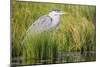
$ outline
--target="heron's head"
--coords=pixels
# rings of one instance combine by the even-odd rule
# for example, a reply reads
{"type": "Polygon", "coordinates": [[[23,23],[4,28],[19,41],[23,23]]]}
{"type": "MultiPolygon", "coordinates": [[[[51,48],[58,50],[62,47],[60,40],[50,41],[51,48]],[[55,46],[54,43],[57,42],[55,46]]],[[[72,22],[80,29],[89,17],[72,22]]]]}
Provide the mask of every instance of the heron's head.
{"type": "Polygon", "coordinates": [[[59,16],[65,14],[69,14],[65,12],[62,12],[62,11],[58,9],[56,9],[52,10],[49,14],[51,16],[59,16]]]}

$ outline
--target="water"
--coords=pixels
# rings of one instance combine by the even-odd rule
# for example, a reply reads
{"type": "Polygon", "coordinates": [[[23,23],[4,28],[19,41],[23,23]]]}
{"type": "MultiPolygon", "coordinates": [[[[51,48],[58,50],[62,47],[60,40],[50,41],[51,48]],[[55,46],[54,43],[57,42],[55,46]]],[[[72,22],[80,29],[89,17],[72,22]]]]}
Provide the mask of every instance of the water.
{"type": "Polygon", "coordinates": [[[12,65],[28,65],[26,64],[31,65],[33,64],[34,65],[49,64],[53,64],[58,63],[56,64],[61,63],[69,63],[78,62],[82,62],[95,61],[96,59],[96,52],[94,51],[86,51],[84,52],[58,52],[56,58],[52,58],[52,60],[50,59],[45,60],[41,59],[35,59],[35,63],[34,61],[33,63],[34,60],[32,60],[33,58],[28,59],[30,58],[26,59],[28,58],[24,59],[26,58],[23,59],[23,57],[18,57],[12,58],[12,65]],[[27,61],[24,63],[21,61],[23,60],[27,61]]]}

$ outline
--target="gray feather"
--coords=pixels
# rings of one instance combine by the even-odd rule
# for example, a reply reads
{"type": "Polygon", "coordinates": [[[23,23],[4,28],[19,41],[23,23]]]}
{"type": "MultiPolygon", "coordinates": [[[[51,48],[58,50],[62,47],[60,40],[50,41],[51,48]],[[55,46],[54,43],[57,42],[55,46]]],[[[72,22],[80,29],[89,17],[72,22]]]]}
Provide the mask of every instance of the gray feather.
{"type": "Polygon", "coordinates": [[[50,16],[46,15],[42,16],[35,21],[29,28],[27,32],[30,34],[32,34],[34,32],[41,32],[49,29],[49,25],[50,26],[52,22],[52,18],[50,16]]]}

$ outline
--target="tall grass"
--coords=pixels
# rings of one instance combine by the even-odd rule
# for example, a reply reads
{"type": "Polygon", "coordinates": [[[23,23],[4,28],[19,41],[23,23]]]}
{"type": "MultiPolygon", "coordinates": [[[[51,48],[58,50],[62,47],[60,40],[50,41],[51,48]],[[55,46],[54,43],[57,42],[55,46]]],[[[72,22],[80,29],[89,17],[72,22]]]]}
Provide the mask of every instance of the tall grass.
{"type": "Polygon", "coordinates": [[[96,49],[96,28],[95,30],[96,22],[96,8],[95,6],[81,5],[62,4],[45,3],[21,2],[17,2],[14,0],[12,1],[11,18],[11,22],[12,30],[11,28],[12,36],[12,57],[22,57],[21,63],[24,64],[33,64],[42,63],[46,64],[51,63],[55,63],[72,62],[83,61],[95,60],[95,57],[90,58],[87,60],[87,58],[84,58],[80,56],[72,57],[59,57],[58,53],[61,52],[80,52],[91,51],[95,51],[96,49]],[[61,18],[60,25],[52,32],[44,32],[38,35],[28,36],[26,34],[26,37],[23,45],[21,45],[21,39],[26,32],[30,25],[39,17],[45,14],[46,14],[53,9],[55,9],[55,8],[59,9],[65,12],[69,12],[70,13],[69,15],[65,15],[61,16],[61,18]]]}

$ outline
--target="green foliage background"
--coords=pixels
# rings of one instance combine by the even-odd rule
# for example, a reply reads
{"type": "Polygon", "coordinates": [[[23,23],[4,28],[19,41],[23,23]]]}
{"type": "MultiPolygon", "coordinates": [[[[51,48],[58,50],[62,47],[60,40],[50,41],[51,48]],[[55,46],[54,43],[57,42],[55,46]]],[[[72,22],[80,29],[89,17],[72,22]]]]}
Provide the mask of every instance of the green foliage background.
{"type": "Polygon", "coordinates": [[[58,64],[59,63],[70,62],[87,61],[91,61],[95,60],[95,56],[91,57],[89,55],[89,58],[80,56],[72,57],[66,57],[64,58],[62,57],[59,59],[57,52],[81,52],[79,53],[86,51],[95,51],[96,49],[96,6],[82,5],[63,4],[50,3],[46,3],[28,2],[20,2],[13,0],[12,0],[11,14],[11,30],[12,36],[11,34],[12,44],[12,57],[21,57],[21,64],[30,64],[45,63],[43,64],[52,63],[58,63],[55,61],[59,60],[58,64]],[[58,9],[62,10],[62,11],[70,13],[69,15],[65,15],[61,16],[61,20],[60,24],[56,29],[55,31],[51,32],[47,32],[41,33],[38,37],[33,35],[33,37],[27,37],[23,47],[20,43],[21,43],[21,39],[23,35],[24,35],[31,24],[41,16],[47,14],[53,9],[56,9],[54,8],[58,9]]]}

